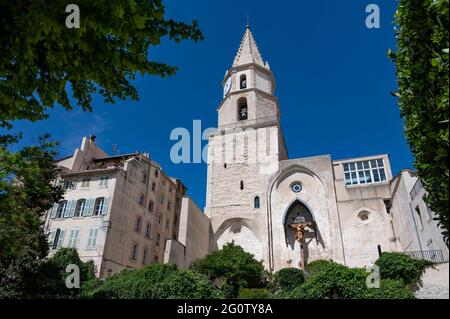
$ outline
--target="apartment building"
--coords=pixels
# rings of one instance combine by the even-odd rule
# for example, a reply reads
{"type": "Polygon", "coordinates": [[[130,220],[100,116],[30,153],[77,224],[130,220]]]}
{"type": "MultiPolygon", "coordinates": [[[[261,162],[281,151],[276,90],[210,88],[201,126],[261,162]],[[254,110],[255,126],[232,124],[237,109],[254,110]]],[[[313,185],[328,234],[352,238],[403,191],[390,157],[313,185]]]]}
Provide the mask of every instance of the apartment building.
{"type": "Polygon", "coordinates": [[[95,135],[82,140],[81,147],[76,149],[71,156],[58,160],[59,177],[56,182],[62,184],[65,190],[64,198],[47,213],[44,227],[49,235],[50,254],[62,247],[76,247],[82,261],[93,260],[99,277],[106,277],[125,268],[138,268],[150,263],[163,261],[165,244],[168,239],[177,240],[182,199],[186,193],[186,188],[178,179],[168,176],[163,170],[160,165],[151,159],[148,154],[136,153],[109,156],[95,144],[95,135]]]}

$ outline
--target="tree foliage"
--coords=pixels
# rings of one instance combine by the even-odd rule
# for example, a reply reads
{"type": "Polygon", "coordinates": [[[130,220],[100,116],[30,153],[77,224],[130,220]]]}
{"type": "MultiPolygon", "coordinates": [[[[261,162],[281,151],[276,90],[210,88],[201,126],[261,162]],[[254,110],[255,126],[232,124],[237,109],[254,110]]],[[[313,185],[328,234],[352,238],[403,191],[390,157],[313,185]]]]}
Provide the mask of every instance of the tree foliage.
{"type": "Polygon", "coordinates": [[[399,28],[396,35],[397,39],[398,49],[396,53],[390,51],[390,56],[396,64],[399,90],[398,91],[400,113],[404,120],[404,126],[405,134],[415,159],[414,164],[428,194],[427,201],[432,210],[437,213],[436,219],[443,229],[443,236],[448,246],[449,240],[449,208],[448,204],[449,182],[448,152],[449,148],[449,56],[449,0],[400,0],[396,16],[396,21],[399,28]]]}
{"type": "Polygon", "coordinates": [[[99,287],[95,287],[95,285],[85,285],[82,290],[82,296],[85,297],[101,298],[124,299],[148,299],[159,298],[161,284],[164,279],[178,270],[173,266],[158,264],[153,264],[137,270],[130,270],[126,269],[104,280],[99,287]],[[95,288],[92,290],[89,288],[95,288]]]}
{"type": "Polygon", "coordinates": [[[246,252],[239,246],[232,243],[228,243],[220,250],[212,252],[205,257],[195,261],[191,264],[190,268],[199,272],[205,275],[219,286],[220,286],[226,298],[234,298],[238,295],[240,288],[261,288],[265,286],[266,282],[266,273],[263,265],[261,261],[257,261],[252,254],[246,252]]]}
{"type": "Polygon", "coordinates": [[[297,268],[284,268],[277,271],[274,275],[274,285],[276,290],[289,291],[294,289],[304,283],[305,279],[304,280],[304,275],[302,270],[297,268]]]}
{"type": "Polygon", "coordinates": [[[74,107],[69,98],[69,91],[83,110],[91,110],[92,95],[97,92],[109,103],[114,103],[115,98],[130,98],[134,100],[138,98],[137,89],[131,84],[136,72],[164,77],[176,73],[176,67],[154,61],[150,58],[149,48],[159,45],[163,37],[178,42],[185,39],[202,40],[202,34],[195,20],[189,24],[165,18],[165,8],[161,0],[80,0],[76,2],[80,9],[80,28],[67,29],[65,22],[68,15],[65,11],[67,5],[73,2],[69,0],[48,1],[34,0],[23,0],[19,1],[0,1],[0,126],[10,127],[13,120],[24,119],[35,121],[47,117],[46,111],[57,103],[70,110],[74,107]]]}
{"type": "Polygon", "coordinates": [[[380,267],[380,275],[382,279],[387,279],[402,280],[406,284],[413,284],[417,283],[420,279],[422,274],[426,267],[432,265],[432,262],[425,260],[414,259],[404,254],[396,253],[384,252],[376,262],[375,264],[380,267]]]}
{"type": "Polygon", "coordinates": [[[380,288],[371,288],[367,286],[366,281],[368,274],[363,268],[349,268],[343,265],[337,263],[326,261],[326,263],[321,263],[322,267],[316,269],[306,281],[306,282],[293,290],[291,294],[283,295],[288,298],[305,299],[329,299],[333,298],[346,299],[409,299],[414,297],[403,281],[392,279],[384,279],[380,280],[380,288]]]}
{"type": "Polygon", "coordinates": [[[221,298],[222,294],[207,277],[193,270],[177,270],[175,266],[165,265],[155,263],[140,269],[132,270],[125,270],[113,276],[102,281],[95,279],[85,283],[82,288],[82,297],[89,298],[135,299],[155,299],[178,298],[197,298],[202,299],[221,298]]]}
{"type": "Polygon", "coordinates": [[[309,276],[311,276],[318,272],[322,271],[328,267],[333,265],[333,262],[330,260],[316,260],[309,263],[306,265],[305,269],[309,276]]]}
{"type": "Polygon", "coordinates": [[[40,137],[36,146],[29,146],[15,152],[10,150],[19,139],[19,137],[9,136],[0,136],[0,297],[7,298],[24,298],[33,297],[37,283],[36,282],[42,261],[47,256],[48,250],[48,244],[43,228],[43,213],[62,197],[62,191],[58,186],[52,185],[51,181],[55,179],[56,173],[54,158],[55,153],[54,149],[55,143],[48,140],[48,136],[40,137]]]}
{"type": "Polygon", "coordinates": [[[241,288],[239,292],[238,299],[270,299],[273,297],[272,295],[267,289],[263,288],[241,288]]]}
{"type": "Polygon", "coordinates": [[[192,270],[181,270],[171,274],[162,281],[160,289],[160,298],[176,298],[199,299],[213,299],[222,298],[223,296],[222,292],[214,286],[214,284],[204,275],[192,270]]]}
{"type": "Polygon", "coordinates": [[[94,264],[92,260],[86,262],[82,262],[79,257],[77,250],[72,248],[61,248],[50,258],[48,258],[41,264],[39,274],[39,286],[37,290],[34,294],[35,297],[56,298],[76,298],[80,296],[80,288],[67,288],[66,283],[66,279],[69,274],[66,270],[67,265],[77,265],[80,271],[79,273],[80,285],[95,278],[94,264]]]}

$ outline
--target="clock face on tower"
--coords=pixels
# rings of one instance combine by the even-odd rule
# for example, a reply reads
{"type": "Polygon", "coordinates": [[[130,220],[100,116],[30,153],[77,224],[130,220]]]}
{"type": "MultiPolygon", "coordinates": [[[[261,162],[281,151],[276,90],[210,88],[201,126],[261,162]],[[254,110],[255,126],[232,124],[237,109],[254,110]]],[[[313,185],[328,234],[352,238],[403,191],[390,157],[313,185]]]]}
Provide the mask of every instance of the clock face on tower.
{"type": "Polygon", "coordinates": [[[232,77],[228,78],[225,84],[224,83],[223,92],[223,96],[225,97],[229,92],[231,88],[231,78],[232,77]]]}

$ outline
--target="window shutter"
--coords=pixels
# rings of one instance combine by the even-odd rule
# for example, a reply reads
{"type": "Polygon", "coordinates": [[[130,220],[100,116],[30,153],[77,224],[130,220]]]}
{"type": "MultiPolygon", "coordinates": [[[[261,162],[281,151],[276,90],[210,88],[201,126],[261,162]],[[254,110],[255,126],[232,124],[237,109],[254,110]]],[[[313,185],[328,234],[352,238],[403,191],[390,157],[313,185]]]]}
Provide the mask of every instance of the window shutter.
{"type": "Polygon", "coordinates": [[[95,200],[94,198],[90,198],[92,199],[88,199],[87,203],[87,207],[84,215],[87,216],[92,216],[93,214],[93,212],[95,200]]]}
{"type": "Polygon", "coordinates": [[[91,199],[86,199],[84,205],[83,209],[81,213],[82,216],[86,216],[88,215],[88,211],[90,200],[91,199]]]}
{"type": "Polygon", "coordinates": [[[105,197],[103,203],[102,207],[102,211],[101,214],[103,215],[107,215],[109,201],[109,197],[105,197]]]}
{"type": "Polygon", "coordinates": [[[66,218],[68,218],[70,215],[70,213],[73,201],[71,200],[67,202],[65,209],[63,213],[63,217],[66,218]]]}
{"type": "Polygon", "coordinates": [[[53,207],[51,211],[51,218],[55,218],[57,213],[58,205],[58,203],[54,203],[53,207]]]}
{"type": "Polygon", "coordinates": [[[77,202],[78,201],[74,200],[73,199],[71,208],[70,210],[69,217],[73,217],[74,215],[74,214],[76,207],[77,202]]]}
{"type": "Polygon", "coordinates": [[[57,248],[61,248],[64,242],[65,230],[66,229],[61,229],[60,232],[58,239],[57,246],[57,248]]]}

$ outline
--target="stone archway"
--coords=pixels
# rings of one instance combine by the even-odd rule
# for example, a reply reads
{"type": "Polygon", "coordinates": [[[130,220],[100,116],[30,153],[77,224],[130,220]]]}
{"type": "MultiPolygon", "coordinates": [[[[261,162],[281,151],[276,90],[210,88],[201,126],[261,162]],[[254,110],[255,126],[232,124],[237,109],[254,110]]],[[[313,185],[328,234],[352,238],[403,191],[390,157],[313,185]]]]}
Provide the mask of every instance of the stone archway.
{"type": "Polygon", "coordinates": [[[261,243],[252,229],[251,225],[247,219],[238,218],[234,218],[225,221],[219,228],[216,234],[216,238],[217,248],[220,249],[227,243],[233,242],[237,245],[241,246],[246,252],[253,254],[256,260],[263,260],[262,247],[261,243]]]}

